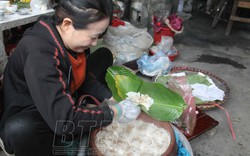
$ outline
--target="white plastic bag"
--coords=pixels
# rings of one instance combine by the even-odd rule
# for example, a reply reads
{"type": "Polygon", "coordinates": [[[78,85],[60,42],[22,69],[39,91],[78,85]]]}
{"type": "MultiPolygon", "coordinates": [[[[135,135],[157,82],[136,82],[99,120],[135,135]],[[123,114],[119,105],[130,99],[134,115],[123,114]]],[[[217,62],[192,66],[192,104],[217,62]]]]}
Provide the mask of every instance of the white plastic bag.
{"type": "Polygon", "coordinates": [[[161,42],[155,46],[151,47],[151,51],[152,49],[154,53],[159,52],[157,51],[161,51],[166,54],[171,48],[173,45],[173,38],[169,36],[162,36],[161,42]]]}
{"type": "Polygon", "coordinates": [[[103,37],[104,42],[108,47],[112,49],[112,51],[116,58],[116,64],[121,64],[137,59],[141,56],[143,52],[148,51],[151,46],[153,42],[153,40],[152,36],[148,33],[146,29],[141,29],[136,27],[132,25],[128,22],[125,22],[125,26],[111,27],[110,26],[107,32],[103,37]]]}

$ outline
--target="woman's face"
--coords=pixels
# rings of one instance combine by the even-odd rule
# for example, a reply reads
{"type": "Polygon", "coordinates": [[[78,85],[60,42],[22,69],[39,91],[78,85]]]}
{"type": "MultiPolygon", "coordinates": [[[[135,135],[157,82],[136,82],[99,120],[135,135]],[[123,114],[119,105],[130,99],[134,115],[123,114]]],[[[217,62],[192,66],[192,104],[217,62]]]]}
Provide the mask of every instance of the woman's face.
{"type": "Polygon", "coordinates": [[[80,53],[84,52],[84,50],[96,45],[99,36],[104,33],[109,24],[109,18],[106,18],[100,21],[89,24],[88,24],[86,29],[77,29],[79,30],[74,29],[73,24],[71,20],[67,18],[65,18],[62,24],[63,25],[57,26],[57,28],[58,30],[66,47],[67,48],[75,52],[80,53]]]}

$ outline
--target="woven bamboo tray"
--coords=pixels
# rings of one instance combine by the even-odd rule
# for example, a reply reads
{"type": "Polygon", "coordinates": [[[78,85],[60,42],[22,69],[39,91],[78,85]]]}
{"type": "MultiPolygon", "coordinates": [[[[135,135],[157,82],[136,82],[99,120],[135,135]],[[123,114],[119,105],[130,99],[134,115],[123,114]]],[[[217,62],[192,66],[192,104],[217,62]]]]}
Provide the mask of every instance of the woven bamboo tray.
{"type": "Polygon", "coordinates": [[[224,91],[225,95],[222,101],[217,100],[215,101],[210,102],[206,102],[202,104],[198,104],[196,105],[198,109],[205,110],[211,109],[215,107],[217,106],[215,105],[220,105],[224,103],[228,99],[230,91],[230,87],[229,89],[228,85],[223,79],[216,75],[210,72],[200,69],[189,67],[183,66],[179,66],[181,67],[174,67],[171,69],[171,73],[185,72],[186,74],[197,73],[199,72],[204,74],[205,75],[209,76],[213,81],[217,87],[224,91]]]}

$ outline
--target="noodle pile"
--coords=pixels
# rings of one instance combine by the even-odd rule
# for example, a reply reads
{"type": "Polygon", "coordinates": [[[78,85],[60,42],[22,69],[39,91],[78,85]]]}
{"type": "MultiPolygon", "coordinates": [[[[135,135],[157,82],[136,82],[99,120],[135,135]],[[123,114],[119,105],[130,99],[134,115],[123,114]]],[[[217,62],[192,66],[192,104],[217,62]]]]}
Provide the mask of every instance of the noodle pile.
{"type": "Polygon", "coordinates": [[[96,143],[95,141],[97,147],[104,156],[160,156],[166,151],[170,144],[170,135],[168,131],[162,128],[160,128],[151,123],[148,123],[140,120],[136,120],[131,123],[127,124],[119,124],[118,122],[114,122],[110,125],[97,133],[96,138],[96,143]]]}

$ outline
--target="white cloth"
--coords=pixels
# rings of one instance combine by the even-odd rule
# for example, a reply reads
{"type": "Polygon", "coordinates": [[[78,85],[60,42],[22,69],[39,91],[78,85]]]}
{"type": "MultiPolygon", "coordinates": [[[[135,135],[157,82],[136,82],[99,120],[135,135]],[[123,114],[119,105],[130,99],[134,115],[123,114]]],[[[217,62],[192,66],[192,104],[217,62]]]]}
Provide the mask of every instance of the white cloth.
{"type": "Polygon", "coordinates": [[[224,91],[220,89],[215,85],[211,85],[209,86],[202,84],[192,84],[191,86],[193,90],[192,92],[193,96],[194,96],[202,100],[203,101],[208,101],[223,100],[223,98],[225,95],[224,91]]]}

